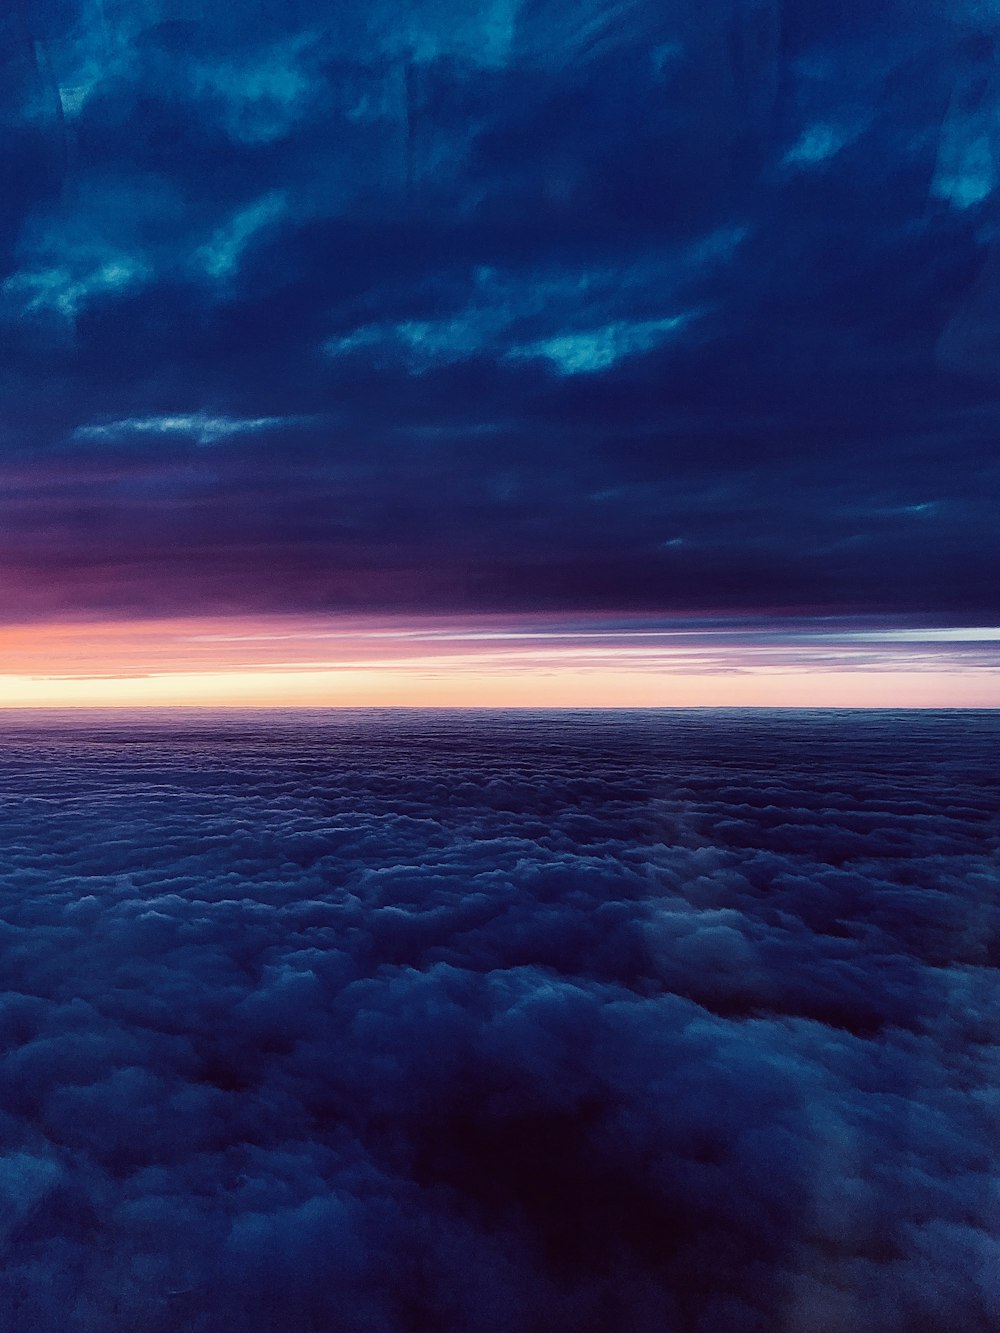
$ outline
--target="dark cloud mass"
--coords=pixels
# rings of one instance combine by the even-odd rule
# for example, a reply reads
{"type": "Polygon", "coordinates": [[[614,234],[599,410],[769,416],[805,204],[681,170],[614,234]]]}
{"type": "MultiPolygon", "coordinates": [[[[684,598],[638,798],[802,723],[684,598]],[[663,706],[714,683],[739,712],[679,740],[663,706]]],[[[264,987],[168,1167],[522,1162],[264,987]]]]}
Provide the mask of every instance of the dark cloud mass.
{"type": "Polygon", "coordinates": [[[3,957],[0,1197],[0,1325],[11,1333],[266,1330],[726,1333],[985,1332],[1000,1323],[996,1214],[997,714],[679,714],[461,715],[390,712],[4,721],[0,935],[3,957]]]}
{"type": "Polygon", "coordinates": [[[1000,8],[991,0],[716,0],[481,0],[468,4],[247,0],[19,0],[0,15],[0,310],[3,495],[0,614],[8,619],[92,611],[440,610],[806,608],[989,622],[998,611],[996,416],[1000,343],[997,220],[1000,8]]]}

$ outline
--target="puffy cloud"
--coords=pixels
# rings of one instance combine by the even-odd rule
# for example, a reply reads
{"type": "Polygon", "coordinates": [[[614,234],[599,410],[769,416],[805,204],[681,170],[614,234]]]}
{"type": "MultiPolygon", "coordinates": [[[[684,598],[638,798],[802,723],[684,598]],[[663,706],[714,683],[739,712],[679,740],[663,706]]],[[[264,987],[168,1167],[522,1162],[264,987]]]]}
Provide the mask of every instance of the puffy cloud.
{"type": "Polygon", "coordinates": [[[770,1330],[991,1328],[997,1315],[994,1155],[998,912],[992,891],[994,715],[629,714],[459,716],[386,713],[5,720],[0,943],[4,952],[0,1311],[5,1322],[39,1330],[128,1327],[417,1329],[770,1330]]]}

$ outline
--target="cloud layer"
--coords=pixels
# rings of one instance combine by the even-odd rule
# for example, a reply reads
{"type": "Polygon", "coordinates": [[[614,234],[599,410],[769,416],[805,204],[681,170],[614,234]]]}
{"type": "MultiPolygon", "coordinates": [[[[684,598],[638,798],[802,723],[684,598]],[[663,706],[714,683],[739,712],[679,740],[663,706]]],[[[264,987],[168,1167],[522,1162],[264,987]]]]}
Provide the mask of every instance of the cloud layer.
{"type": "Polygon", "coordinates": [[[737,714],[424,715],[386,713],[4,720],[2,828],[3,1028],[0,1323],[35,1330],[454,1330],[840,1331],[990,1330],[1000,1317],[995,1196],[997,964],[995,714],[737,714]]]}
{"type": "Polygon", "coordinates": [[[814,0],[678,0],[668,5],[590,0],[483,0],[475,4],[247,4],[33,0],[0,21],[4,195],[0,217],[0,334],[4,338],[2,615],[324,610],[818,608],[990,618],[998,611],[996,392],[997,8],[983,3],[816,4],[814,0]]]}

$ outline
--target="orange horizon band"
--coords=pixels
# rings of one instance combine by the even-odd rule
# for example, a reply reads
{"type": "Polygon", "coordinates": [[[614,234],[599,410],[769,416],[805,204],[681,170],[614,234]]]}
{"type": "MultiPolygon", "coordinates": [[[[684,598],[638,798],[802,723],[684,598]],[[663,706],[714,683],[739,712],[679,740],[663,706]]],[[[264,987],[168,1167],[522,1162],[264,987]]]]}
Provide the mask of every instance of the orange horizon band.
{"type": "Polygon", "coordinates": [[[1000,656],[934,640],[921,644],[893,641],[891,630],[881,642],[871,633],[754,630],[606,628],[600,622],[553,624],[534,618],[243,616],[21,625],[0,628],[0,708],[394,706],[431,707],[1000,707],[1000,656]]]}

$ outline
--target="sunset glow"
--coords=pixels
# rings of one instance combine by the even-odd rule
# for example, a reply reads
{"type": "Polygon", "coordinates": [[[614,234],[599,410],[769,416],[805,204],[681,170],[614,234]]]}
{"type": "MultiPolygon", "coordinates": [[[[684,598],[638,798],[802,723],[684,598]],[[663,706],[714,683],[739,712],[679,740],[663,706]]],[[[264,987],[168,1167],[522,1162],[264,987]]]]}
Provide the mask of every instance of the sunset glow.
{"type": "Polygon", "coordinates": [[[10,708],[178,706],[221,707],[429,706],[434,707],[629,707],[738,706],[789,707],[1000,707],[1000,666],[996,646],[980,631],[909,631],[901,636],[844,626],[736,627],[715,622],[623,625],[598,619],[426,618],[403,621],[384,617],[241,617],[34,625],[0,630],[0,706],[10,708]]]}

